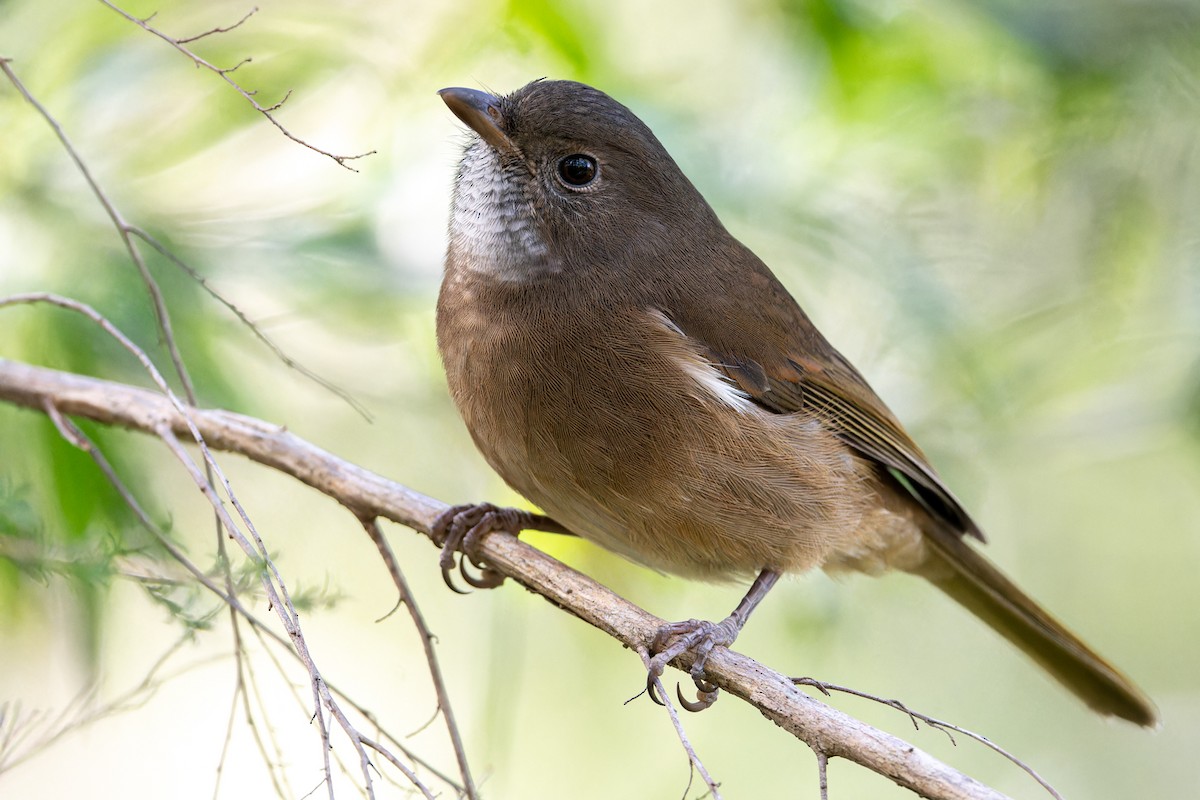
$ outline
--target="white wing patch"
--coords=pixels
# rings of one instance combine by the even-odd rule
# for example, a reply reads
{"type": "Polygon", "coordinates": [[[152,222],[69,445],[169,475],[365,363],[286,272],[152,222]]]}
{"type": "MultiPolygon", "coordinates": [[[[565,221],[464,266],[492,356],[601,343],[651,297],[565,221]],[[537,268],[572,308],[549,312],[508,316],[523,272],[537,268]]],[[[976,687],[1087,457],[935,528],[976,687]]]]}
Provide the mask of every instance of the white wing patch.
{"type": "Polygon", "coordinates": [[[698,353],[684,332],[668,317],[662,312],[656,309],[649,309],[648,313],[673,334],[679,337],[681,346],[679,352],[670,354],[671,359],[690,377],[694,380],[700,391],[699,398],[704,399],[713,399],[741,413],[757,413],[760,409],[751,399],[749,394],[742,390],[708,360],[698,353]]]}
{"type": "Polygon", "coordinates": [[[713,365],[697,356],[695,359],[676,359],[686,373],[690,375],[705,392],[719,401],[741,413],[753,413],[759,409],[751,400],[749,395],[716,370],[713,365]]]}

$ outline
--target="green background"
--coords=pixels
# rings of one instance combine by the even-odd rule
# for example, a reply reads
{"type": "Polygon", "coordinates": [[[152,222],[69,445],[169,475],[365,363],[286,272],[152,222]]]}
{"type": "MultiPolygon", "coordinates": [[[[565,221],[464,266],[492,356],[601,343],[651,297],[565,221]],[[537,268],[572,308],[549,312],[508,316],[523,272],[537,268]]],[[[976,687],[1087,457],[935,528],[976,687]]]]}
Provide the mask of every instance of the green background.
{"type": "MultiPolygon", "coordinates": [[[[645,119],[734,232],[772,266],[826,334],[872,381],[990,535],[989,556],[1155,697],[1164,721],[1157,733],[1097,719],[990,632],[915,579],[786,580],[753,618],[737,648],[780,670],[873,691],[984,734],[1028,761],[1069,798],[1190,797],[1200,791],[1200,68],[1200,6],[1192,2],[745,2],[267,2],[242,28],[193,46],[221,67],[254,57],[233,75],[268,105],[294,90],[278,117],[294,134],[339,154],[378,150],[350,172],[286,139],[218,78],[97,2],[0,0],[0,53],[60,122],[125,218],[157,235],[298,360],[361,400],[374,422],[284,366],[221,306],[163,259],[152,259],[203,402],[267,418],[349,459],[444,501],[517,501],[476,454],[448,399],[432,336],[451,176],[465,135],[434,92],[452,84],[509,91],[538,76],[580,79],[608,91],[645,119]]],[[[41,416],[0,404],[0,693],[8,715],[56,714],[91,684],[101,705],[129,690],[183,633],[195,633],[170,660],[168,681],[136,708],[74,731],[0,778],[0,793],[13,797],[211,797],[235,681],[227,616],[185,586],[151,596],[122,574],[115,553],[160,558],[86,457],[65,446],[41,416]]],[[[395,526],[388,531],[433,627],[474,767],[487,797],[683,797],[689,771],[665,715],[643,699],[624,705],[642,684],[640,661],[604,637],[516,587],[459,598],[443,588],[429,542],[395,526]]],[[[234,484],[304,605],[304,624],[319,665],[400,734],[420,729],[435,710],[417,641],[402,613],[376,624],[394,600],[374,548],[344,511],[292,481],[227,457],[234,484]]],[[[145,293],[110,223],[47,126],[7,83],[0,83],[0,294],[51,290],[92,303],[166,366],[145,293]]],[[[813,755],[744,704],[728,699],[684,723],[726,798],[818,796],[813,755]]],[[[212,521],[183,472],[147,438],[89,426],[141,499],[202,566],[213,560],[212,521]]],[[[57,309],[0,310],[0,357],[144,383],[134,362],[89,326],[57,309]]],[[[528,538],[664,618],[723,617],[743,590],[665,579],[580,543],[528,538]]],[[[257,643],[249,645],[266,727],[274,731],[293,797],[318,783],[320,750],[308,717],[257,643]]],[[[912,728],[901,714],[846,697],[836,706],[905,737],[986,783],[1020,798],[1044,796],[1025,775],[983,747],[912,728]]],[[[178,37],[234,22],[248,4],[157,2],[125,7],[178,37]]],[[[235,723],[221,796],[267,796],[272,787],[242,723],[235,723]]],[[[912,796],[844,761],[830,768],[833,798],[912,796]]],[[[436,723],[408,743],[448,770],[454,765],[436,723]]],[[[287,672],[306,699],[303,673],[287,672]]]]}

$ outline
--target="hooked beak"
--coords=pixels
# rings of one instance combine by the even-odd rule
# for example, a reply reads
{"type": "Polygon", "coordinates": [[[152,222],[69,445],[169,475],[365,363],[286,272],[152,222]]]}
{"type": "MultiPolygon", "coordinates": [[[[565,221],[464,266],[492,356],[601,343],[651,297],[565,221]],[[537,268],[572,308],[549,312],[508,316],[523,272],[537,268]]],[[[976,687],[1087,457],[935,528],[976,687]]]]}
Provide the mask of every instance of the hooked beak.
{"type": "Polygon", "coordinates": [[[441,89],[438,93],[452,112],[497,151],[514,153],[518,150],[509,137],[502,129],[503,115],[500,109],[500,99],[488,93],[468,88],[453,87],[441,89]]]}

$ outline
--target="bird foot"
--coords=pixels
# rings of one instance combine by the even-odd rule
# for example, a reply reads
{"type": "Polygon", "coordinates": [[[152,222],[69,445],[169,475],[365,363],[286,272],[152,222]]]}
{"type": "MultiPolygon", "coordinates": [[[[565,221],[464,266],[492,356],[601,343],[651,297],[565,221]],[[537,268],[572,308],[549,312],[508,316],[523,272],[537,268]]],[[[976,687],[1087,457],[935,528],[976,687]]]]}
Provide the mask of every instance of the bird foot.
{"type": "Polygon", "coordinates": [[[677,696],[682,706],[689,711],[698,712],[712,706],[717,700],[719,688],[706,678],[705,667],[714,646],[730,646],[736,639],[743,621],[733,615],[719,623],[694,619],[666,624],[659,628],[650,646],[652,655],[647,680],[648,693],[653,701],[662,704],[654,687],[654,681],[663,674],[666,666],[678,656],[688,651],[693,653],[693,661],[690,672],[697,691],[697,699],[693,701],[686,700],[677,686],[677,696]]]}
{"type": "Polygon", "coordinates": [[[500,529],[516,534],[535,523],[535,515],[518,509],[497,507],[489,503],[454,505],[440,515],[431,526],[431,538],[442,550],[439,563],[444,581],[451,590],[461,594],[468,593],[455,585],[452,575],[456,568],[469,585],[481,589],[494,588],[503,583],[505,576],[485,564],[479,552],[479,545],[487,534],[500,529]],[[472,575],[467,568],[468,560],[482,571],[479,576],[472,575]],[[456,562],[457,552],[464,554],[456,562]]]}
{"type": "Polygon", "coordinates": [[[772,568],[763,568],[734,611],[720,623],[693,619],[664,625],[658,629],[649,649],[651,655],[647,680],[647,691],[653,701],[662,704],[654,685],[668,663],[689,650],[694,654],[690,672],[698,692],[696,701],[686,701],[677,686],[677,695],[683,707],[690,711],[702,711],[717,701],[718,687],[708,680],[704,669],[714,646],[728,647],[734,642],[749,616],[778,580],[782,573],[772,568]]]}

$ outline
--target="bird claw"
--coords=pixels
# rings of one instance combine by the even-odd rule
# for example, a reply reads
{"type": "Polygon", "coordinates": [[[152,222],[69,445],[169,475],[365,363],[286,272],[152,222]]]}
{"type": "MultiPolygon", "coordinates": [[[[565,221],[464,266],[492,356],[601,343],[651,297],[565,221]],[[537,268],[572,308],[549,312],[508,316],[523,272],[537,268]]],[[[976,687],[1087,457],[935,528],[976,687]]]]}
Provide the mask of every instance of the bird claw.
{"type": "Polygon", "coordinates": [[[647,688],[651,699],[659,705],[665,705],[654,688],[655,679],[663,674],[666,666],[678,656],[690,650],[693,654],[693,661],[690,672],[697,691],[697,701],[685,700],[677,684],[677,696],[682,706],[689,711],[697,712],[711,707],[717,700],[719,689],[714,683],[708,680],[705,671],[707,661],[714,647],[731,645],[736,638],[740,626],[731,618],[719,623],[693,619],[664,625],[660,627],[650,645],[651,657],[647,680],[647,688]]]}
{"type": "Polygon", "coordinates": [[[503,574],[489,567],[482,566],[478,563],[474,564],[482,570],[478,577],[471,575],[467,568],[466,560],[460,560],[460,573],[465,581],[474,588],[481,589],[490,589],[495,588],[501,585],[506,578],[503,574]]]}
{"type": "Polygon", "coordinates": [[[706,680],[693,678],[697,691],[697,698],[694,702],[687,700],[683,695],[681,686],[677,683],[677,698],[682,707],[693,713],[702,711],[712,706],[718,698],[719,688],[706,680]]]}
{"type": "Polygon", "coordinates": [[[442,548],[439,564],[444,582],[453,592],[466,595],[470,590],[459,589],[452,576],[456,569],[467,584],[478,589],[495,588],[504,582],[504,575],[486,565],[478,549],[486,535],[497,530],[506,530],[516,534],[532,521],[532,514],[517,509],[497,507],[489,503],[454,505],[437,517],[431,527],[431,539],[442,548]],[[482,571],[479,576],[472,575],[467,568],[468,561],[482,571]],[[455,559],[458,552],[463,553],[461,558],[455,559]]]}
{"type": "MultiPolygon", "coordinates": [[[[697,691],[697,698],[694,702],[687,700],[683,695],[681,685],[676,683],[676,694],[678,701],[682,707],[691,712],[697,712],[702,711],[710,707],[716,702],[719,691],[718,687],[704,679],[693,678],[697,691]]],[[[659,694],[656,685],[658,676],[651,670],[647,675],[646,691],[651,701],[660,706],[665,706],[666,704],[659,694]]]]}
{"type": "Polygon", "coordinates": [[[653,671],[649,671],[647,675],[646,691],[651,701],[660,706],[666,706],[665,702],[659,696],[656,686],[656,680],[659,676],[655,675],[653,671]]]}

